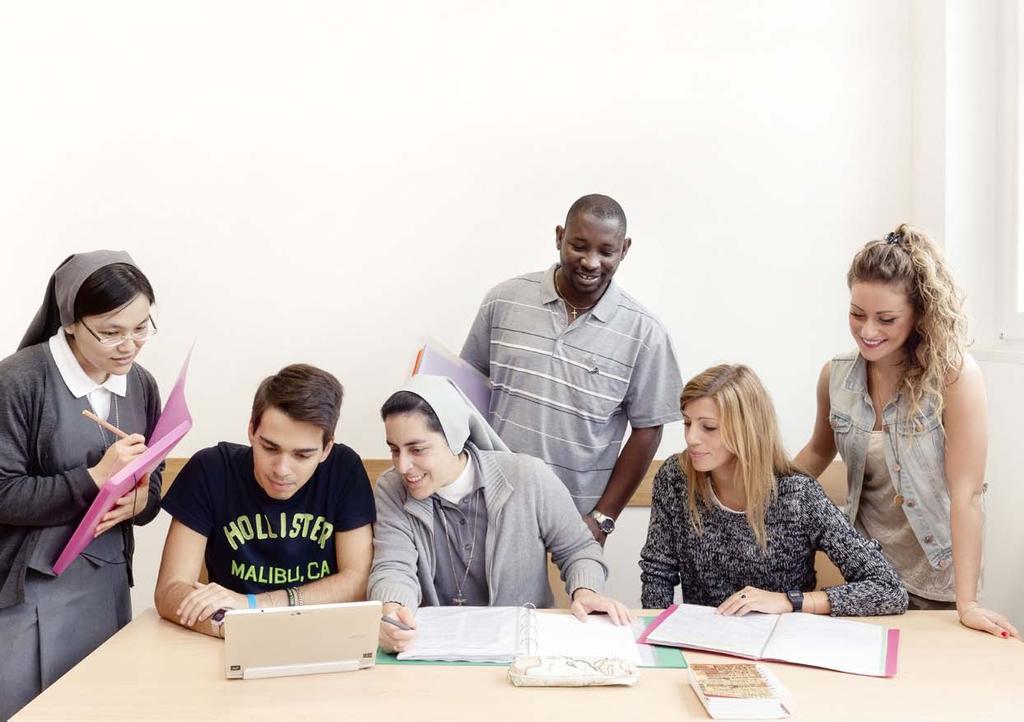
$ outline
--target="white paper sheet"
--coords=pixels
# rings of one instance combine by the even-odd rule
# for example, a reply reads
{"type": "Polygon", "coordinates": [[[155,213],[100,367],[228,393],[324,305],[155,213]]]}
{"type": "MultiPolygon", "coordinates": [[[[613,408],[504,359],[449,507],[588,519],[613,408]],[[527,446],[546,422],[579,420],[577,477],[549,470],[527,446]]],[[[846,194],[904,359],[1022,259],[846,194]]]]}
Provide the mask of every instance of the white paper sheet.
{"type": "Polygon", "coordinates": [[[752,658],[759,658],[776,624],[779,615],[753,613],[740,617],[717,615],[714,607],[680,604],[672,614],[667,618],[648,636],[647,641],[651,643],[721,651],[752,658]]]}
{"type": "Polygon", "coordinates": [[[614,657],[622,659],[640,666],[641,661],[631,625],[614,625],[606,616],[592,615],[583,623],[570,614],[536,612],[536,622],[537,656],[549,655],[588,658],[614,657]]]}
{"type": "Polygon", "coordinates": [[[782,616],[775,632],[764,653],[765,659],[779,659],[794,663],[818,666],[856,674],[881,675],[885,673],[885,655],[887,648],[887,628],[872,624],[806,614],[788,614],[782,616]]]}

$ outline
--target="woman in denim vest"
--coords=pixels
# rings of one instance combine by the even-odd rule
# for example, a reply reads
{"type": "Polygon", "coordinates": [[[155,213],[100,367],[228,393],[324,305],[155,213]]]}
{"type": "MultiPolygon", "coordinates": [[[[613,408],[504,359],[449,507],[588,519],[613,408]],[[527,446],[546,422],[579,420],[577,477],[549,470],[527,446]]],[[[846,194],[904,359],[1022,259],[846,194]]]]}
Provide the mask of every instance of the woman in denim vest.
{"type": "Polygon", "coordinates": [[[987,444],[985,388],[978,363],[965,352],[967,322],[960,293],[938,248],[923,232],[902,224],[883,240],[870,241],[855,257],[846,278],[851,293],[849,324],[858,350],[837,356],[824,365],[817,385],[817,417],[811,439],[794,461],[812,475],[820,475],[838,452],[846,464],[848,483],[847,515],[859,531],[878,540],[910,593],[910,609],[956,609],[963,625],[1003,637],[1020,636],[1004,615],[980,607],[978,600],[982,545],[984,476],[987,444]]]}

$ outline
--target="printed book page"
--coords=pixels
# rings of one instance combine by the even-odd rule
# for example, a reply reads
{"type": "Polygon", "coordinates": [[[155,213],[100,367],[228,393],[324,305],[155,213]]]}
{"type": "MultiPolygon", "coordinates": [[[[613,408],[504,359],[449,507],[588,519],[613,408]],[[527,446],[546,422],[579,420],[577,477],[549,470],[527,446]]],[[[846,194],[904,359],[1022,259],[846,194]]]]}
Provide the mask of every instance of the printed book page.
{"type": "Polygon", "coordinates": [[[724,652],[751,658],[760,658],[780,615],[753,613],[740,617],[718,615],[714,607],[680,604],[647,638],[648,643],[663,644],[724,652]]]}
{"type": "Polygon", "coordinates": [[[808,614],[787,614],[782,616],[775,632],[764,653],[765,658],[828,668],[845,672],[877,676],[885,674],[888,633],[888,628],[879,625],[808,614]]]}
{"type": "Polygon", "coordinates": [[[520,607],[453,607],[422,607],[416,613],[417,634],[407,649],[398,655],[399,660],[459,661],[510,663],[516,650],[520,607]]]}

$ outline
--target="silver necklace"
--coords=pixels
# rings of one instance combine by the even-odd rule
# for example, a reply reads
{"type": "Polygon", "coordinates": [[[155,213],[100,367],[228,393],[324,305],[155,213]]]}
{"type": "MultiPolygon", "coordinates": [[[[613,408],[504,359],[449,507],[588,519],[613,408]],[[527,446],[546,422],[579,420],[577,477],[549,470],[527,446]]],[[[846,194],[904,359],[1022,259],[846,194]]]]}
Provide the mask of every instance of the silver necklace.
{"type": "MultiPolygon", "coordinates": [[[[120,429],[119,413],[116,394],[111,393],[114,416],[114,426],[120,429]]],[[[104,448],[104,452],[112,445],[113,440],[108,441],[106,432],[102,425],[97,424],[101,437],[102,443],[104,448]]]]}
{"type": "MultiPolygon", "coordinates": [[[[114,443],[112,439],[108,441],[106,431],[101,424],[97,424],[105,452],[114,443]]],[[[111,394],[112,398],[112,403],[114,415],[114,426],[120,429],[119,412],[116,394],[111,394]]],[[[133,512],[137,504],[138,490],[137,478],[133,477],[133,486],[134,490],[132,506],[133,512]]]]}
{"type": "Polygon", "coordinates": [[[452,535],[448,527],[444,509],[439,509],[446,540],[453,577],[456,587],[456,595],[452,601],[459,606],[465,604],[467,600],[463,592],[475,554],[477,523],[476,512],[480,494],[474,489],[474,497],[470,507],[469,513],[473,520],[472,538],[469,555],[465,563],[465,570],[460,584],[454,558],[452,535]]]}

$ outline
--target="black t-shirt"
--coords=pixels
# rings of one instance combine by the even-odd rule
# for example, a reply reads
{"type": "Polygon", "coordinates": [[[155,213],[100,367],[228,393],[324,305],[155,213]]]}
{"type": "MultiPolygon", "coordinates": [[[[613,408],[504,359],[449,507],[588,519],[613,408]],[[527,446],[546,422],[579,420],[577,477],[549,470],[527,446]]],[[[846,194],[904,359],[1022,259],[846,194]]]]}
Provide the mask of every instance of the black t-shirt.
{"type": "Polygon", "coordinates": [[[288,500],[275,500],[266,494],[254,477],[252,447],[226,442],[194,453],[175,480],[161,504],[174,518],[207,538],[205,559],[209,580],[244,595],[305,584],[338,572],[334,535],[375,522],[376,516],[372,490],[360,457],[346,445],[335,444],[327,459],[319,464],[311,479],[288,500]]]}

